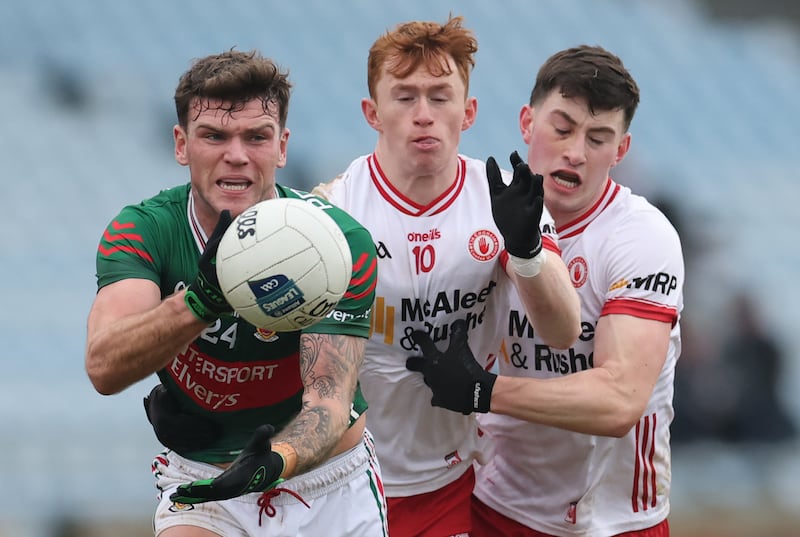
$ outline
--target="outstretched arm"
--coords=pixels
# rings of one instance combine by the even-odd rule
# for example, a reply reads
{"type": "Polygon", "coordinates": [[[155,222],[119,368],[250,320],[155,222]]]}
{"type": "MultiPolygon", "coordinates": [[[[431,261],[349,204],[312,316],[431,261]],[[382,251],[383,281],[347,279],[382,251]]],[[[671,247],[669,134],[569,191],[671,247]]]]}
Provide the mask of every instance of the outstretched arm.
{"type": "Polygon", "coordinates": [[[580,303],[579,298],[571,283],[566,266],[555,251],[548,251],[544,244],[540,227],[544,206],[544,193],[541,175],[533,174],[527,165],[515,151],[510,158],[514,172],[511,184],[505,185],[499,167],[492,156],[487,160],[486,170],[490,193],[493,217],[497,226],[504,238],[506,250],[510,256],[505,270],[514,283],[532,324],[539,335],[547,344],[557,348],[568,348],[580,334],[580,303]]]}
{"type": "Polygon", "coordinates": [[[525,377],[497,376],[482,369],[469,349],[465,321],[454,322],[448,349],[442,353],[424,332],[414,332],[414,340],[424,355],[407,359],[407,369],[423,373],[425,383],[433,390],[432,405],[464,413],[490,412],[507,415],[523,420],[582,433],[616,437],[624,436],[643,414],[665,362],[669,345],[670,323],[617,314],[602,316],[595,330],[594,368],[569,375],[544,379],[525,377]]]}
{"type": "Polygon", "coordinates": [[[601,317],[595,330],[594,367],[571,375],[546,379],[499,376],[495,382],[491,403],[491,411],[525,420],[583,433],[619,437],[624,436],[641,417],[645,410],[667,356],[671,325],[665,322],[616,314],[601,317]]]}

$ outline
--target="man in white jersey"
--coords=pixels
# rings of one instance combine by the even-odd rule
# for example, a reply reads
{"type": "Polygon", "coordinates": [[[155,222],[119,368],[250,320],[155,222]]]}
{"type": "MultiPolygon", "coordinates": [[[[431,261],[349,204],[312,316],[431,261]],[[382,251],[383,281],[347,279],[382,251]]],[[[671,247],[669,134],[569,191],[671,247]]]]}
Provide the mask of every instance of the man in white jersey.
{"type": "MultiPolygon", "coordinates": [[[[434,340],[448,340],[453,321],[465,321],[480,361],[485,366],[499,348],[502,317],[507,314],[510,294],[502,290],[516,280],[521,294],[532,299],[527,309],[548,342],[559,347],[571,344],[579,334],[579,302],[552,234],[552,220],[543,212],[541,182],[516,155],[514,177],[502,172],[492,158],[488,164],[458,154],[459,135],[473,124],[477,109],[476,98],[468,96],[468,81],[478,43],[459,17],[452,17],[444,24],[416,21],[401,24],[381,36],[371,48],[368,60],[369,99],[362,99],[362,110],[368,123],[379,133],[374,153],[356,158],[342,175],[315,190],[346,210],[370,231],[378,249],[379,273],[372,330],[359,380],[370,408],[369,424],[381,465],[388,505],[389,534],[393,537],[445,537],[469,534],[471,527],[471,494],[474,484],[473,459],[486,448],[475,418],[431,407],[431,395],[421,376],[406,369],[407,357],[415,351],[411,333],[421,329],[434,340]],[[540,218],[551,233],[539,233],[540,218]],[[493,210],[502,214],[497,225],[493,219],[493,210]]],[[[475,393],[476,409],[488,405],[488,399],[475,393]]]]}
{"type": "Polygon", "coordinates": [[[463,387],[480,386],[491,392],[490,413],[481,417],[481,425],[496,441],[496,455],[477,470],[473,507],[473,536],[558,537],[606,537],[614,535],[658,537],[669,535],[670,439],[674,370],[680,350],[679,316],[683,306],[684,269],[679,238],[673,226],[653,205],[610,179],[609,171],[625,157],[632,139],[628,130],[639,100],[639,88],[618,57],[599,47],[580,46],[553,54],[540,69],[528,104],[522,107],[519,126],[528,148],[527,160],[531,169],[543,175],[546,205],[554,219],[564,262],[582,302],[582,332],[577,342],[563,350],[545,342],[519,302],[512,305],[506,320],[504,345],[499,360],[499,377],[478,368],[464,341],[442,352],[423,335],[419,337],[424,356],[415,364],[435,393],[435,404],[458,411],[469,411],[459,394],[463,387]]]}

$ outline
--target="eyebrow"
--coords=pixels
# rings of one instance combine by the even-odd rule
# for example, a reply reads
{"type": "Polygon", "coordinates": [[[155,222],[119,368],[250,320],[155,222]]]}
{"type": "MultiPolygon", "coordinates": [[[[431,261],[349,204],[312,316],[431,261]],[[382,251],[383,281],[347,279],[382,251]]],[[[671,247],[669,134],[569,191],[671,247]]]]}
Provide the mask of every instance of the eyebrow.
{"type": "MultiPolygon", "coordinates": [[[[598,127],[593,127],[587,130],[593,133],[605,133],[616,136],[617,132],[614,128],[606,126],[602,126],[598,127]]],[[[569,114],[562,110],[556,109],[552,113],[557,115],[561,117],[572,125],[576,125],[577,121],[572,118],[569,114]]]]}
{"type": "MultiPolygon", "coordinates": [[[[266,121],[258,125],[245,130],[246,133],[255,133],[262,132],[266,130],[278,131],[279,130],[277,122],[273,121],[266,121]]],[[[223,125],[222,127],[206,123],[196,123],[196,129],[204,129],[221,132],[228,130],[223,125]]]]}
{"type": "MultiPolygon", "coordinates": [[[[422,87],[422,89],[429,90],[437,91],[442,90],[454,89],[454,84],[447,82],[441,82],[443,83],[434,84],[427,86],[422,87]]],[[[416,90],[421,88],[421,86],[415,84],[399,83],[391,89],[394,91],[401,91],[416,90]]]]}

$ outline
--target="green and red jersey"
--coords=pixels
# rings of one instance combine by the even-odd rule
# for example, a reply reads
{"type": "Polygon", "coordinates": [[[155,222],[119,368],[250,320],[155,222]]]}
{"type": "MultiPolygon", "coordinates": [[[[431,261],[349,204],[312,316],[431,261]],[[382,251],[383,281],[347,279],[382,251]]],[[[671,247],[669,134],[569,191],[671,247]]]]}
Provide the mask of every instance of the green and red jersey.
{"type": "MultiPolygon", "coordinates": [[[[212,463],[232,461],[244,446],[257,426],[268,422],[280,430],[300,411],[303,390],[298,357],[300,331],[278,333],[258,328],[237,316],[223,316],[205,330],[165,368],[157,373],[161,381],[186,411],[204,414],[223,426],[224,433],[219,441],[208,449],[182,454],[196,460],[212,463]]],[[[99,243],[96,260],[98,289],[115,282],[131,278],[150,280],[159,285],[163,299],[185,287],[197,275],[199,258],[207,238],[196,220],[189,184],[166,190],[136,205],[126,206],[110,223],[99,243]]],[[[318,197],[305,192],[277,185],[278,197],[303,199],[326,211],[343,231],[352,253],[353,273],[347,292],[330,314],[302,332],[352,335],[367,338],[377,278],[377,263],[375,247],[369,232],[347,213],[318,197]]],[[[351,424],[368,407],[358,388],[351,413],[351,424]]]]}

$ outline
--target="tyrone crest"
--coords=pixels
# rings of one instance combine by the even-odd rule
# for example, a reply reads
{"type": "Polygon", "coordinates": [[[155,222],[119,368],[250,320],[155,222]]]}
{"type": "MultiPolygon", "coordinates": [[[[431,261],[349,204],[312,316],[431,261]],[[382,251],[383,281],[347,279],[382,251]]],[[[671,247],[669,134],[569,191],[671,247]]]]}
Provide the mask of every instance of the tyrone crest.
{"type": "Polygon", "coordinates": [[[469,240],[468,247],[470,254],[477,260],[483,262],[490,261],[496,257],[500,249],[500,243],[496,235],[492,232],[485,229],[474,232],[469,240]]]}
{"type": "Polygon", "coordinates": [[[581,287],[586,281],[588,277],[588,268],[586,260],[582,257],[579,256],[572,259],[568,264],[568,270],[573,286],[577,288],[581,287]]]}

